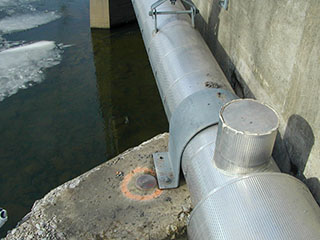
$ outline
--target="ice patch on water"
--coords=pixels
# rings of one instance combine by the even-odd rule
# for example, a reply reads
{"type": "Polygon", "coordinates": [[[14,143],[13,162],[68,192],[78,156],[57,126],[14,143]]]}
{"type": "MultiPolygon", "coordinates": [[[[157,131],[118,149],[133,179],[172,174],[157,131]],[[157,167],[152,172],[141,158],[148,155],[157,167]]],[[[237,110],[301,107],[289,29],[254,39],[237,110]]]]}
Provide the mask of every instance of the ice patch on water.
{"type": "Polygon", "coordinates": [[[46,24],[59,18],[61,17],[56,13],[54,12],[48,12],[46,13],[42,13],[26,14],[18,16],[14,16],[6,17],[0,20],[0,31],[5,34],[34,28],[44,24],[46,24]]]}
{"type": "Polygon", "coordinates": [[[0,0],[0,7],[4,7],[17,6],[33,2],[37,1],[39,0],[0,0]]]}
{"type": "Polygon", "coordinates": [[[66,45],[61,43],[57,45],[59,49],[69,48],[75,46],[72,44],[66,44],[66,45]]]}
{"type": "Polygon", "coordinates": [[[20,41],[8,41],[5,39],[0,35],[0,52],[6,49],[14,47],[21,45],[25,43],[26,42],[22,40],[20,41]]]}
{"type": "Polygon", "coordinates": [[[0,0],[0,6],[3,7],[8,6],[12,6],[17,4],[17,1],[11,0],[0,0]]]}
{"type": "Polygon", "coordinates": [[[55,43],[51,41],[41,41],[35,43],[12,48],[0,52],[0,102],[5,98],[17,93],[19,89],[23,89],[27,88],[35,83],[39,83],[44,79],[43,69],[51,67],[56,65],[60,63],[61,59],[61,50],[57,47],[55,43]]]}
{"type": "Polygon", "coordinates": [[[4,34],[9,34],[15,32],[34,28],[60,18],[60,15],[55,12],[38,12],[31,2],[37,2],[40,0],[0,0],[0,101],[16,93],[21,89],[27,88],[37,83],[41,82],[44,78],[43,70],[56,65],[60,63],[63,50],[66,46],[62,44],[57,45],[53,42],[49,41],[42,41],[31,44],[26,44],[24,40],[18,41],[9,41],[4,38],[4,34]]]}

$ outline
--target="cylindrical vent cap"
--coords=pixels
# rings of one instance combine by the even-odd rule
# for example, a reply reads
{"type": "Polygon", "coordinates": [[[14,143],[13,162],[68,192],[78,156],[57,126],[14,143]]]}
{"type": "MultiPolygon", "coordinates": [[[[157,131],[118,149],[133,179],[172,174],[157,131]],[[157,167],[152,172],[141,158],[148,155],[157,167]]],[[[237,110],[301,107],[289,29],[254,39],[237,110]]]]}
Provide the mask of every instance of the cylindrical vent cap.
{"type": "Polygon", "coordinates": [[[230,173],[241,174],[247,173],[258,167],[262,166],[269,163],[271,156],[279,124],[278,116],[273,109],[253,99],[238,99],[229,102],[221,108],[219,116],[219,124],[215,151],[214,156],[214,163],[219,168],[230,173]]]}

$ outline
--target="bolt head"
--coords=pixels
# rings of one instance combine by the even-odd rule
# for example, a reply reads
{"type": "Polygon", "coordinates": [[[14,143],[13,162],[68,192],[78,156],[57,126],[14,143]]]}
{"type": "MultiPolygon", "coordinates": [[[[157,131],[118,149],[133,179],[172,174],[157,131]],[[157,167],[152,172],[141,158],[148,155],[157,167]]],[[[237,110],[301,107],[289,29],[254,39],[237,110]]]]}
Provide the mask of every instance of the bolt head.
{"type": "Polygon", "coordinates": [[[153,176],[149,174],[144,174],[140,176],[136,179],[136,187],[141,190],[149,190],[155,188],[157,184],[156,178],[153,176]]]}

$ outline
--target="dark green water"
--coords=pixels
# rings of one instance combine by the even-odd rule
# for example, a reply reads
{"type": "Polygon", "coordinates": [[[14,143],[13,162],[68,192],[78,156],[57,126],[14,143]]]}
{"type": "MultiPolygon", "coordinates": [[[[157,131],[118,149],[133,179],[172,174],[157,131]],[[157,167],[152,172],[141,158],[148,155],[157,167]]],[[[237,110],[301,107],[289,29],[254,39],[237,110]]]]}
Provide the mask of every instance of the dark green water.
{"type": "Polygon", "coordinates": [[[41,83],[24,90],[0,102],[0,159],[1,163],[0,190],[1,195],[0,206],[8,211],[9,219],[0,232],[0,236],[4,236],[7,231],[15,226],[24,215],[29,212],[35,200],[40,199],[53,188],[102,163],[128,148],[132,147],[162,132],[167,131],[168,126],[144,48],[137,24],[131,24],[111,31],[105,30],[89,31],[89,1],[83,0],[57,1],[40,1],[38,7],[57,9],[62,17],[54,22],[26,31],[13,34],[5,38],[9,40],[24,40],[28,41],[51,40],[57,43],[69,44],[73,47],[65,48],[60,65],[45,70],[45,80],[41,83]]]}

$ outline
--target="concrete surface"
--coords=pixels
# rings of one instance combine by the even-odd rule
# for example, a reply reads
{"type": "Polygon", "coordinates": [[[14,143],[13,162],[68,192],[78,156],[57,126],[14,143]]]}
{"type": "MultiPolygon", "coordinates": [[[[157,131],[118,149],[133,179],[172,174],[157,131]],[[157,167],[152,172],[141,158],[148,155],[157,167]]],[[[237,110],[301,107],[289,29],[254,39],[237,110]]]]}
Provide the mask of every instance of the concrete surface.
{"type": "Polygon", "coordinates": [[[135,148],[129,150],[109,161],[70,181],[53,190],[42,199],[36,202],[31,211],[21,222],[19,226],[11,231],[5,239],[22,239],[26,240],[35,239],[135,239],[141,240],[146,239],[185,239],[186,222],[191,210],[190,199],[186,185],[183,181],[178,189],[162,191],[156,188],[146,191],[135,188],[135,178],[144,172],[153,173],[153,166],[151,154],[158,151],[167,151],[168,134],[161,134],[135,148]]]}
{"type": "Polygon", "coordinates": [[[93,28],[102,28],[109,29],[110,27],[109,0],[90,0],[90,27],[93,28]]]}
{"type": "Polygon", "coordinates": [[[269,104],[275,108],[280,115],[281,125],[274,152],[274,157],[282,171],[291,173],[304,181],[309,187],[316,199],[320,204],[320,186],[319,182],[320,172],[320,112],[319,101],[320,83],[319,79],[320,73],[320,33],[319,29],[320,21],[320,0],[285,0],[281,1],[275,0],[229,0],[229,7],[227,11],[221,8],[216,0],[192,0],[201,11],[196,20],[196,26],[202,34],[220,65],[239,96],[252,97],[269,104]]]}
{"type": "Polygon", "coordinates": [[[108,28],[127,23],[131,21],[135,20],[135,16],[132,5],[131,0],[90,0],[90,27],[93,28],[110,29],[108,28]]]}

